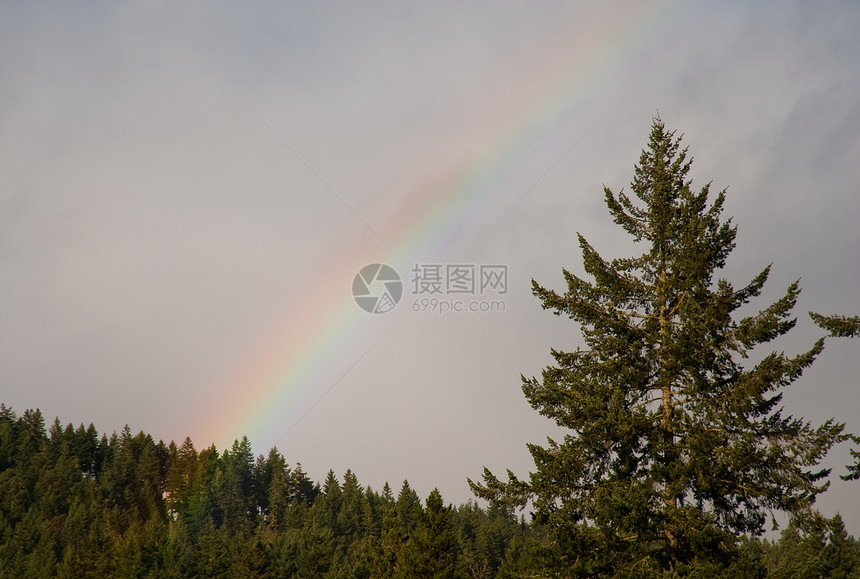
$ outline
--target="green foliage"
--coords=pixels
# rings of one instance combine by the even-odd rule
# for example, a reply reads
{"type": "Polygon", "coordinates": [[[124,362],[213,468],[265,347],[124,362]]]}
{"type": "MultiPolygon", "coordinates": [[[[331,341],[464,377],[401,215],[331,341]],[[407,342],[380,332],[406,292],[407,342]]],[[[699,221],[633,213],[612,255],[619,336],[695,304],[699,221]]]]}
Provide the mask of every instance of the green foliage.
{"type": "MultiPolygon", "coordinates": [[[[648,143],[633,171],[632,196],[605,188],[605,200],[614,222],[645,248],[641,255],[605,260],[581,235],[578,239],[588,280],[563,269],[567,290],[562,295],[533,281],[533,292],[545,308],[579,323],[586,346],[571,352],[551,350],[556,364],[545,369],[540,379],[523,377],[523,391],[531,406],[569,431],[560,442],[549,438],[547,446],[528,445],[536,466],[527,481],[510,474],[504,483],[485,468],[482,485],[470,482],[476,495],[502,504],[523,506],[532,501],[536,522],[546,527],[550,540],[539,554],[550,569],[568,576],[718,575],[740,557],[737,535],[762,533],[767,512],[782,511],[798,516],[810,512],[816,496],[827,488],[828,469],[817,468],[830,447],[848,438],[841,423],[830,420],[818,426],[786,414],[781,406],[782,389],[796,380],[824,349],[824,337],[798,356],[773,352],[748,365],[751,351],[789,332],[796,324],[791,315],[801,288],[793,282],[782,298],[753,315],[738,317],[740,308],[759,296],[770,272],[770,265],[741,289],[715,276],[735,246],[736,227],[722,218],[724,191],[712,196],[708,185],[695,192],[688,177],[692,162],[677,137],[655,118],[648,143]]],[[[832,337],[857,335],[858,318],[811,315],[832,337]]]]}
{"type": "Polygon", "coordinates": [[[825,316],[812,312],[808,313],[815,323],[824,329],[828,330],[831,335],[837,337],[855,337],[860,335],[860,316],[843,316],[837,315],[829,316],[825,316]]]}
{"type": "Polygon", "coordinates": [[[493,507],[488,512],[473,504],[461,511],[443,505],[439,491],[432,492],[424,505],[406,480],[396,501],[387,483],[380,494],[361,485],[356,475],[349,469],[341,481],[330,471],[321,487],[311,481],[298,463],[291,467],[276,449],[254,459],[247,438],[239,440],[221,454],[213,445],[198,452],[189,438],[180,445],[157,443],[146,433],[133,434],[127,426],[118,434],[100,438],[94,427],[63,427],[56,419],[47,433],[39,411],[27,411],[20,417],[0,404],[0,577],[262,577],[390,578],[394,576],[493,577],[505,560],[517,564],[518,556],[507,548],[512,537],[523,536],[525,527],[517,523],[509,511],[493,507]],[[477,560],[490,562],[482,567],[474,565],[477,560]]]}
{"type": "Polygon", "coordinates": [[[847,534],[842,518],[838,514],[829,520],[818,515],[801,520],[793,520],[782,532],[779,542],[772,545],[768,544],[763,551],[770,577],[777,579],[798,579],[812,577],[839,579],[849,579],[860,578],[860,544],[847,534]]]}

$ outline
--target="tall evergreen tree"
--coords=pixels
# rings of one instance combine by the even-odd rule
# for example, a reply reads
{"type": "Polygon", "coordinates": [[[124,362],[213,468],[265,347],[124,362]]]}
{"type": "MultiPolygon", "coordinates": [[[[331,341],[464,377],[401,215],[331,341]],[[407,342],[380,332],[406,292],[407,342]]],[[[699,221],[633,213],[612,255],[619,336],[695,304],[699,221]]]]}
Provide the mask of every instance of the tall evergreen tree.
{"type": "Polygon", "coordinates": [[[824,549],[823,556],[826,576],[836,579],[848,579],[860,577],[860,550],[856,541],[848,535],[841,516],[837,513],[834,517],[826,521],[828,532],[828,542],[824,549]]]}
{"type": "Polygon", "coordinates": [[[449,526],[449,509],[444,506],[441,493],[435,488],[426,499],[426,508],[422,508],[419,502],[414,509],[416,525],[409,533],[409,537],[395,571],[394,577],[421,578],[441,578],[453,576],[456,562],[456,539],[449,526]]]}
{"type": "Polygon", "coordinates": [[[420,500],[417,493],[412,489],[407,480],[404,480],[397,498],[396,505],[396,509],[401,521],[403,528],[408,531],[414,527],[415,523],[415,519],[414,515],[416,507],[420,507],[420,500]]]}
{"type": "Polygon", "coordinates": [[[186,437],[181,446],[177,447],[173,441],[168,447],[168,454],[165,489],[167,494],[166,499],[168,507],[173,514],[187,511],[191,486],[198,464],[198,455],[190,438],[186,437]]]}
{"type": "Polygon", "coordinates": [[[179,513],[183,519],[190,537],[197,538],[209,519],[219,524],[223,519],[222,509],[219,505],[215,485],[219,459],[219,454],[214,444],[198,453],[196,459],[197,465],[193,472],[193,478],[187,486],[188,505],[179,513]]]}
{"type": "Polygon", "coordinates": [[[346,536],[347,541],[353,540],[353,536],[363,531],[363,522],[364,508],[366,499],[356,476],[349,468],[344,475],[344,481],[342,489],[342,499],[339,511],[337,515],[337,527],[341,533],[346,536]]]}
{"type": "Polygon", "coordinates": [[[249,440],[244,435],[241,440],[234,440],[231,450],[223,453],[221,461],[222,467],[221,475],[219,481],[219,500],[223,511],[225,524],[229,525],[232,530],[245,529],[256,515],[254,501],[254,459],[249,440]]]}
{"type": "MultiPolygon", "coordinates": [[[[545,523],[553,540],[547,554],[552,566],[568,575],[598,576],[671,572],[683,574],[693,566],[717,568],[731,558],[736,533],[760,533],[769,510],[798,515],[809,510],[816,496],[827,487],[828,470],[817,467],[830,447],[847,438],[840,423],[830,420],[819,426],[786,414],[781,405],[782,389],[796,380],[824,349],[823,337],[808,351],[793,357],[774,351],[754,364],[744,365],[751,350],[789,332],[796,325],[791,313],[801,289],[793,282],[783,297],[755,315],[737,318],[738,309],[760,294],[770,271],[769,265],[742,289],[715,277],[735,245],[736,227],[722,219],[724,191],[710,201],[709,185],[695,192],[688,177],[691,163],[679,139],[656,118],[630,187],[638,200],[605,188],[605,200],[614,221],[646,248],[636,257],[605,260],[581,235],[579,239],[587,280],[563,270],[568,290],[562,295],[533,281],[533,291],[544,307],[579,323],[587,347],[568,352],[552,349],[556,365],[545,368],[541,380],[523,378],[523,390],[532,407],[570,431],[560,443],[549,438],[548,446],[528,445],[537,469],[527,481],[510,474],[505,484],[485,468],[483,484],[470,483],[478,496],[523,505],[532,499],[537,522],[545,523]]],[[[831,335],[857,335],[858,318],[812,316],[831,335]]]]}

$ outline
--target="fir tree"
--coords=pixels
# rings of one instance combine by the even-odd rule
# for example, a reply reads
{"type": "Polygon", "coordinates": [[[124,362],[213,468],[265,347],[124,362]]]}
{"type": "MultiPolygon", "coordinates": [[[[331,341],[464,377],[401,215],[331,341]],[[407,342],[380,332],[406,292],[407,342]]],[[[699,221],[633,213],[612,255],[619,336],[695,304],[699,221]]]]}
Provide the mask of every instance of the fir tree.
{"type": "Polygon", "coordinates": [[[416,492],[412,489],[407,480],[404,480],[396,502],[396,509],[401,521],[403,528],[408,531],[414,527],[415,523],[414,513],[416,507],[420,507],[420,500],[416,492]]]}
{"type": "MultiPolygon", "coordinates": [[[[551,350],[556,365],[545,368],[541,379],[523,379],[523,390],[531,406],[569,431],[560,442],[548,439],[548,446],[528,445],[537,469],[527,481],[510,474],[506,484],[484,469],[484,484],[469,483],[479,497],[522,505],[533,500],[536,522],[545,525],[552,539],[545,554],[550,566],[570,576],[645,575],[666,572],[685,574],[694,566],[716,570],[732,559],[736,533],[761,533],[768,511],[784,511],[797,516],[809,511],[817,495],[827,487],[828,470],[817,467],[831,446],[846,439],[842,424],[830,420],[819,426],[786,414],[781,405],[782,389],[795,381],[823,350],[824,338],[794,358],[774,351],[755,364],[744,365],[751,350],[789,332],[796,325],[791,313],[800,291],[798,283],[791,284],[782,298],[754,315],[737,319],[738,309],[760,294],[771,270],[769,265],[747,285],[736,290],[728,280],[714,278],[735,246],[736,227],[723,219],[724,190],[711,199],[708,185],[695,192],[688,177],[692,162],[676,136],[657,117],[630,186],[636,198],[605,188],[605,200],[614,221],[646,248],[636,257],[605,260],[581,235],[579,239],[585,270],[593,282],[563,270],[568,290],[562,295],[533,281],[533,291],[544,307],[579,323],[587,347],[570,352],[551,350]]],[[[857,335],[858,318],[813,315],[813,321],[834,336],[857,335]]]]}
{"type": "Polygon", "coordinates": [[[174,515],[180,512],[184,512],[188,509],[189,495],[194,475],[197,468],[198,455],[190,438],[186,437],[181,446],[177,447],[173,441],[168,447],[168,454],[166,478],[166,499],[168,507],[174,515]]]}
{"type": "Polygon", "coordinates": [[[828,532],[828,541],[823,553],[825,575],[834,579],[848,579],[860,577],[860,550],[855,540],[849,536],[845,528],[841,515],[837,514],[832,518],[826,521],[828,532]]]}
{"type": "Polygon", "coordinates": [[[356,476],[349,468],[344,475],[344,481],[342,489],[342,499],[339,511],[337,515],[337,527],[347,540],[351,541],[355,535],[362,531],[365,500],[365,496],[356,476]]]}
{"type": "Polygon", "coordinates": [[[254,486],[254,459],[249,440],[244,435],[241,440],[235,440],[230,451],[225,451],[221,457],[222,470],[219,480],[219,499],[222,506],[224,521],[233,531],[246,528],[251,522],[251,518],[258,513],[253,512],[254,486]]]}
{"type": "Polygon", "coordinates": [[[419,502],[415,508],[416,527],[409,533],[409,539],[404,547],[402,556],[398,563],[394,576],[409,578],[440,578],[453,576],[456,560],[456,543],[454,535],[449,527],[448,508],[444,507],[442,497],[438,489],[434,489],[426,500],[426,508],[422,508],[419,502]]]}

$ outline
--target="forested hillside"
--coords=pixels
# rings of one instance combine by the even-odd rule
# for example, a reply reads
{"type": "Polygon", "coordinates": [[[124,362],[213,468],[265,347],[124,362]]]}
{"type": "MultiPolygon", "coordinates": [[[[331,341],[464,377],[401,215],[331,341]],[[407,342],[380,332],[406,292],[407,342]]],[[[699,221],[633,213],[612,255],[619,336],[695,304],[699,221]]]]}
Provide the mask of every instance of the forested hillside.
{"type": "Polygon", "coordinates": [[[420,577],[492,577],[502,568],[514,573],[523,562],[523,544],[534,532],[511,513],[500,508],[483,509],[473,502],[455,507],[444,505],[442,495],[435,490],[423,501],[405,480],[396,492],[386,485],[378,491],[362,485],[351,470],[338,479],[332,472],[321,485],[310,480],[298,464],[289,465],[276,449],[255,458],[246,437],[221,453],[213,446],[197,450],[189,438],[180,444],[157,442],[147,433],[132,434],[128,428],[108,436],[99,434],[93,426],[64,426],[57,420],[47,430],[39,410],[28,410],[19,417],[4,405],[0,411],[0,574],[5,577],[420,577]]]}
{"type": "MultiPolygon", "coordinates": [[[[276,449],[255,458],[246,437],[221,453],[213,446],[197,450],[191,440],[166,444],[144,433],[132,434],[128,428],[109,436],[99,433],[93,425],[73,427],[56,420],[48,429],[39,410],[28,410],[19,416],[11,409],[0,405],[0,576],[14,577],[536,577],[543,557],[550,556],[553,546],[540,529],[499,505],[446,505],[436,489],[423,501],[405,480],[396,492],[386,485],[378,491],[362,485],[355,474],[348,470],[340,479],[332,472],[321,485],[310,480],[299,464],[289,464],[276,449]]],[[[837,518],[820,519],[803,534],[793,525],[785,530],[779,543],[756,540],[742,540],[743,555],[736,568],[738,576],[796,578],[821,577],[846,578],[860,575],[860,546],[837,518]]]]}

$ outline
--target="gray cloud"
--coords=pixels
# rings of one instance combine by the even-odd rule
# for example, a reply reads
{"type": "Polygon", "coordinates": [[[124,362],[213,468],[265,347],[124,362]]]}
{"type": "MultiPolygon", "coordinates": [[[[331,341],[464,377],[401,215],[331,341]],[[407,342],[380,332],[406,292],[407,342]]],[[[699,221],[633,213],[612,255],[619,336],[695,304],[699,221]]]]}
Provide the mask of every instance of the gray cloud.
{"type": "MultiPolygon", "coordinates": [[[[436,318],[399,311],[367,330],[391,330],[279,443],[290,461],[301,460],[314,477],[351,468],[373,486],[407,477],[423,494],[438,485],[448,501],[468,498],[465,480],[487,466],[525,471],[531,466],[524,445],[554,430],[523,401],[517,374],[535,375],[549,361],[549,347],[575,347],[579,338],[573,326],[540,310],[529,289],[529,278],[560,288],[562,266],[578,272],[577,230],[610,255],[631,251],[602,208],[602,186],[626,187],[656,109],[685,135],[695,158],[696,183],[729,188],[728,211],[740,225],[739,246],[725,275],[740,284],[774,260],[773,296],[800,275],[806,288],[800,310],[858,312],[858,192],[858,39],[848,24],[857,21],[854,4],[817,5],[670,4],[612,59],[592,52],[636,7],[489,5],[292,5],[251,8],[209,3],[175,6],[135,3],[86,11],[69,7],[4,6],[0,28],[0,362],[3,402],[109,430],[128,424],[167,439],[192,435],[215,399],[228,396],[224,378],[245,360],[319,292],[314,275],[322,270],[348,285],[355,270],[340,271],[348,248],[366,262],[385,258],[387,253],[337,196],[388,243],[399,244],[396,218],[437,183],[482,165],[530,118],[537,136],[523,139],[510,163],[487,175],[489,191],[471,222],[437,222],[440,239],[448,233],[457,243],[425,249],[437,259],[507,263],[512,274],[506,314],[436,318]],[[565,106],[552,109],[551,98],[584,61],[600,65],[565,106]],[[469,246],[503,215],[479,245],[469,246]]],[[[856,407],[856,344],[834,344],[787,400],[815,419],[835,415],[860,432],[860,423],[843,409],[856,407]]],[[[836,484],[822,508],[842,511],[851,528],[860,525],[847,485],[836,484]]],[[[340,375],[370,343],[364,339],[329,363],[328,377],[340,375]]],[[[800,348],[818,334],[806,323],[788,349],[800,348]]],[[[272,440],[253,440],[259,453],[272,440]]],[[[274,438],[285,424],[268,428],[274,438]]]]}

